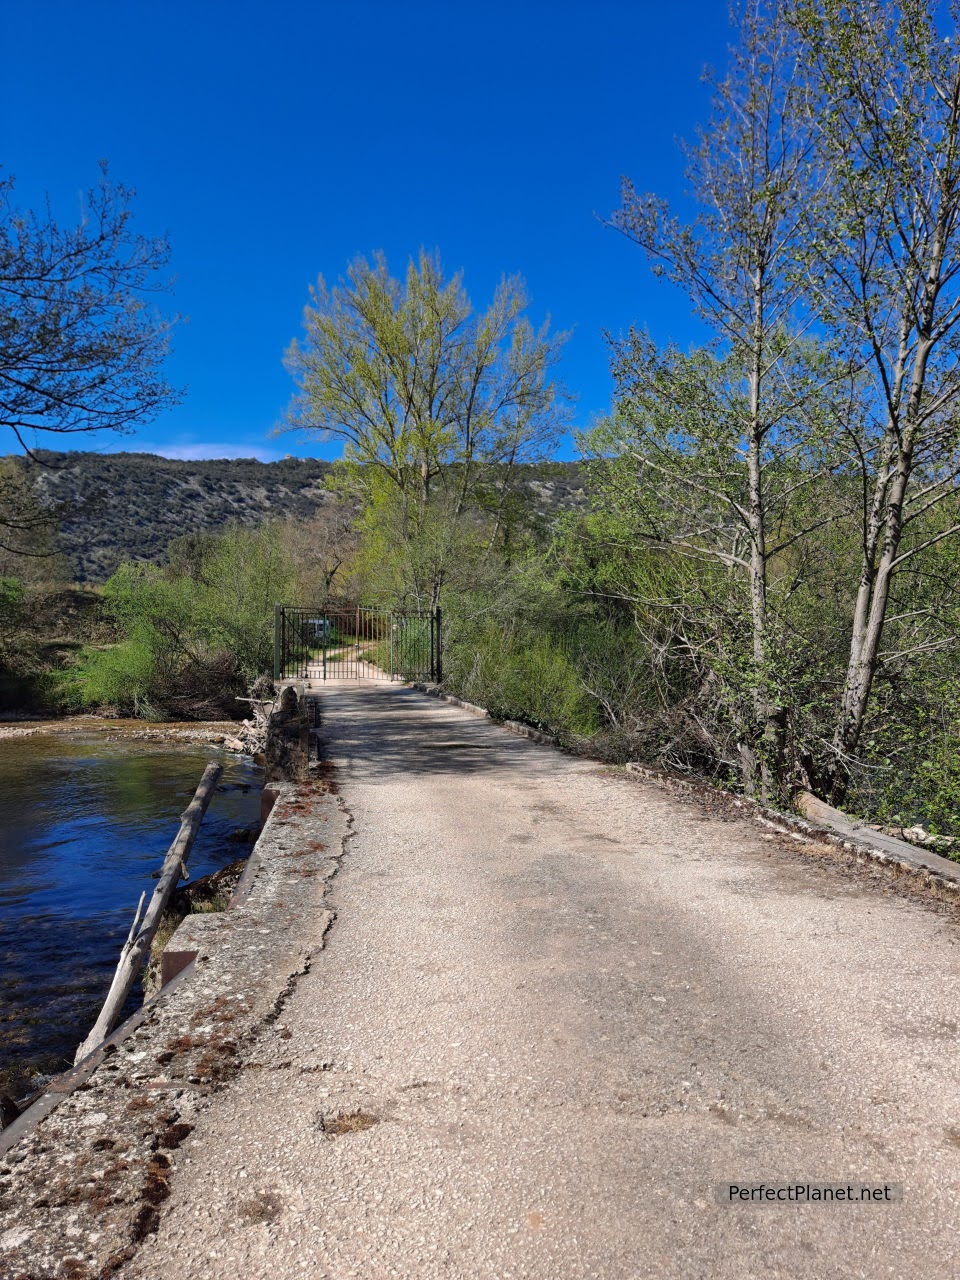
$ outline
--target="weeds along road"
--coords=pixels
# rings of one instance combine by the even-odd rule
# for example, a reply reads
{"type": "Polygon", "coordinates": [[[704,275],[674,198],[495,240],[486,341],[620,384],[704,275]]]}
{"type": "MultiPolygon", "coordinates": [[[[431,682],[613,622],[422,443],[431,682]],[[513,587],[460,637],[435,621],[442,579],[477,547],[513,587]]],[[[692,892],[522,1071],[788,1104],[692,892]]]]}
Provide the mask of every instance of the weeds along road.
{"type": "Polygon", "coordinates": [[[158,1232],[121,1274],[127,1277],[377,1280],[381,1277],[552,1280],[718,1277],[947,1277],[960,1275],[960,1095],[957,1090],[959,932],[955,914],[884,889],[884,880],[799,849],[746,820],[716,817],[590,762],[575,761],[403,687],[344,681],[321,691],[324,734],[354,831],[328,897],[338,914],[325,945],[241,1075],[213,1105],[181,1152],[158,1232]],[[902,1183],[903,1202],[825,1205],[716,1203],[714,1187],[731,1183],[902,1183]]]}

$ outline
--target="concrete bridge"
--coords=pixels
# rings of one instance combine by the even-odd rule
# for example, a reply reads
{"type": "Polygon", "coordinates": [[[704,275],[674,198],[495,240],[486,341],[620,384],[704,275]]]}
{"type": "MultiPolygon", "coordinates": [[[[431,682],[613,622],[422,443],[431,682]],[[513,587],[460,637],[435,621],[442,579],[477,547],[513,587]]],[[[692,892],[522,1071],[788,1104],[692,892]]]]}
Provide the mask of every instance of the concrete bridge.
{"type": "MultiPolygon", "coordinates": [[[[960,1113],[957,1000],[960,965],[956,908],[877,868],[855,866],[827,845],[779,834],[726,807],[681,800],[615,769],[568,757],[400,685],[347,680],[318,689],[326,751],[333,764],[343,857],[328,862],[324,884],[289,879],[277,907],[335,911],[332,927],[315,931],[283,1001],[241,1048],[236,1074],[195,1113],[191,1134],[172,1152],[163,1203],[117,1273],[130,1280],[455,1278],[459,1280],[662,1280],[960,1276],[960,1113]],[[857,1200],[803,1203],[758,1188],[849,1186],[857,1200]]],[[[280,820],[292,866],[297,808],[293,802],[280,820]]],[[[233,979],[257,987],[254,970],[233,979]]]]}

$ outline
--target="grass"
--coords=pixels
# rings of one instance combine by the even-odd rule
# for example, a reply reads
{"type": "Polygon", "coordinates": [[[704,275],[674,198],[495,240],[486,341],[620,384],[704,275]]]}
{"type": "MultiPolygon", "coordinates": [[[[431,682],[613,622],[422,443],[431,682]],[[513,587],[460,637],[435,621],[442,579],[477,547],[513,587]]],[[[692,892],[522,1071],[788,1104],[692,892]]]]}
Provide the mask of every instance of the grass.
{"type": "Polygon", "coordinates": [[[328,1119],[324,1118],[321,1122],[321,1127],[324,1133],[331,1138],[364,1131],[378,1123],[378,1117],[360,1110],[347,1113],[343,1113],[328,1119]]]}

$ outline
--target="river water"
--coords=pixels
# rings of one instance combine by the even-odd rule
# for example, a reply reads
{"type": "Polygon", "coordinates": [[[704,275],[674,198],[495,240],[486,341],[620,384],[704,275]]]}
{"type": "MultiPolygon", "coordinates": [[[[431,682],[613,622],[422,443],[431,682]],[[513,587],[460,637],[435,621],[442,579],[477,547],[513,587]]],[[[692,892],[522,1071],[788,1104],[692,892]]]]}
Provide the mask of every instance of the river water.
{"type": "Polygon", "coordinates": [[[90,736],[40,735],[0,740],[0,1089],[21,1096],[47,1076],[71,1066],[76,1047],[92,1026],[106,993],[141,891],[151,894],[162,858],[177,832],[181,815],[210,759],[220,759],[225,768],[188,860],[191,880],[221,868],[249,852],[249,843],[237,843],[236,834],[257,823],[262,772],[248,759],[199,745],[172,745],[90,736]]]}

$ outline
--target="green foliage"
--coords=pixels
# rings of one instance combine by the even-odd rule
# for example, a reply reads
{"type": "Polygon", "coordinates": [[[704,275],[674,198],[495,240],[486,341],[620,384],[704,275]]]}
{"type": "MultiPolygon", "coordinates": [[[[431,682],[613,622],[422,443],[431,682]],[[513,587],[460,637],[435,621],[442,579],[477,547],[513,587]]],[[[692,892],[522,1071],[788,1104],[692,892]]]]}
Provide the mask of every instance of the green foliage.
{"type": "Polygon", "coordinates": [[[345,442],[347,459],[384,471],[399,490],[423,495],[445,466],[457,463],[520,462],[538,453],[552,440],[560,420],[561,396],[547,376],[564,338],[550,337],[546,326],[535,332],[524,315],[527,299],[520,279],[503,279],[487,312],[476,315],[458,274],[446,280],[437,257],[421,252],[417,261],[410,261],[403,281],[392,278],[382,254],[371,264],[361,258],[350,265],[346,277],[330,289],[321,277],[304,312],[305,338],[290,345],[286,362],[300,388],[289,415],[290,427],[324,433],[345,442]]]}
{"type": "Polygon", "coordinates": [[[590,738],[598,728],[597,706],[581,682],[572,659],[558,638],[537,631],[535,627],[507,627],[494,621],[477,627],[460,641],[453,639],[445,652],[445,683],[466,699],[486,707],[497,718],[519,720],[569,740],[590,738]]]}
{"type": "MultiPolygon", "coordinates": [[[[757,693],[782,703],[789,785],[806,786],[830,750],[823,727],[830,724],[842,681],[858,554],[857,523],[850,515],[856,492],[826,476],[798,490],[799,512],[786,505],[780,528],[784,545],[770,561],[771,623],[778,641],[766,664],[758,666],[751,656],[749,607],[742,580],[715,560],[692,557],[644,533],[663,498],[632,454],[606,455],[589,464],[592,512],[558,520],[548,549],[527,548],[526,557],[446,598],[445,683],[450,689],[498,714],[545,727],[569,741],[588,738],[591,751],[613,760],[641,759],[681,773],[696,773],[728,786],[742,786],[741,756],[757,693]],[[789,540],[789,528],[806,518],[809,506],[828,517],[815,540],[789,540]]],[[[951,538],[930,545],[921,561],[899,577],[864,750],[852,767],[851,808],[866,815],[902,818],[945,833],[959,832],[960,716],[957,692],[957,636],[960,632],[960,553],[951,538]]],[[[909,534],[918,543],[936,534],[949,518],[936,506],[909,534]]]]}
{"type": "Polygon", "coordinates": [[[272,667],[273,607],[290,596],[294,579],[294,569],[289,550],[277,525],[266,525],[254,531],[237,527],[230,528],[218,539],[204,558],[193,595],[194,604],[193,625],[208,647],[231,653],[244,677],[251,680],[272,667]]]}
{"type": "Polygon", "coordinates": [[[19,578],[11,577],[0,577],[0,630],[6,631],[11,621],[16,618],[24,601],[26,594],[24,583],[19,578]]]}
{"type": "Polygon", "coordinates": [[[882,760],[880,778],[874,782],[871,795],[863,784],[854,792],[853,801],[863,807],[866,799],[869,812],[874,812],[881,820],[908,826],[920,821],[932,834],[960,835],[960,684],[954,683],[943,695],[940,705],[915,707],[911,718],[896,725],[896,741],[870,741],[865,754],[875,761],[882,760]],[[891,753],[880,758],[879,749],[886,744],[891,753]]]}
{"type": "Polygon", "coordinates": [[[66,709],[79,710],[89,707],[110,708],[120,715],[130,715],[152,720],[163,719],[164,715],[151,701],[158,684],[156,657],[142,638],[123,641],[103,649],[88,647],[81,654],[77,663],[64,671],[58,681],[61,700],[66,709]]]}
{"type": "Polygon", "coordinates": [[[485,575],[486,567],[498,558],[494,554],[503,526],[476,509],[458,512],[449,491],[438,490],[424,507],[415,509],[381,473],[367,472],[361,512],[354,526],[359,542],[351,563],[351,571],[366,598],[410,608],[429,608],[437,605],[441,583],[450,594],[474,585],[485,575]]]}
{"type": "Polygon", "coordinates": [[[520,279],[503,279],[487,312],[476,314],[459,275],[446,280],[437,258],[422,252],[401,281],[390,276],[384,256],[353,262],[344,278],[331,288],[321,278],[304,313],[305,339],[291,343],[286,362],[299,387],[288,417],[288,427],[344,442],[344,460],[339,474],[362,493],[364,536],[360,567],[387,598],[436,605],[454,564],[468,554],[479,524],[485,526],[487,546],[505,535],[511,521],[518,465],[544,456],[565,423],[566,395],[550,375],[565,336],[550,335],[547,323],[536,331],[525,316],[527,301],[520,279]]]}
{"type": "Polygon", "coordinates": [[[279,526],[267,524],[256,531],[234,526],[215,538],[174,545],[168,567],[127,563],[116,572],[103,589],[103,604],[120,640],[111,647],[87,648],[60,680],[65,699],[75,705],[111,707],[121,714],[189,717],[234,710],[233,697],[242,694],[256,676],[272,668],[273,605],[288,595],[295,571],[279,526]]]}

